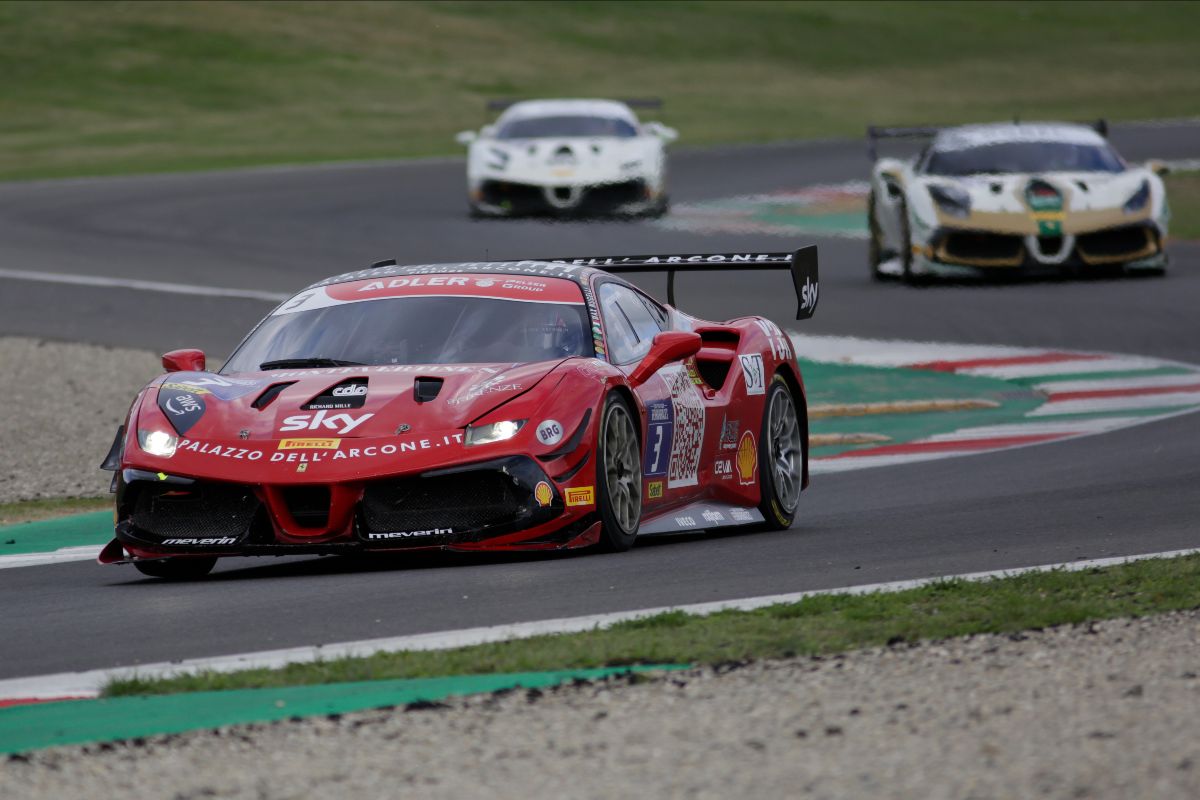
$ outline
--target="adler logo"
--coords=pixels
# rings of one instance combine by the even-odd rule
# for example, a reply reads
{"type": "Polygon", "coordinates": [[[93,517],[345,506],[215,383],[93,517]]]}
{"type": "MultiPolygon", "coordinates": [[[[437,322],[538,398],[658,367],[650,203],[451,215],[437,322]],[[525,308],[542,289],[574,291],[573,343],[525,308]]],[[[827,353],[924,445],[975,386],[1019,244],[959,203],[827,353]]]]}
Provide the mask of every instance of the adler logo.
{"type": "Polygon", "coordinates": [[[285,418],[279,430],[285,432],[305,430],[330,430],[342,435],[346,435],[375,415],[371,413],[366,413],[357,417],[348,413],[328,414],[324,409],[314,414],[293,415],[285,418]]]}
{"type": "Polygon", "coordinates": [[[818,301],[819,288],[818,283],[813,282],[806,278],[804,287],[801,290],[801,309],[811,314],[815,309],[818,301]]]}

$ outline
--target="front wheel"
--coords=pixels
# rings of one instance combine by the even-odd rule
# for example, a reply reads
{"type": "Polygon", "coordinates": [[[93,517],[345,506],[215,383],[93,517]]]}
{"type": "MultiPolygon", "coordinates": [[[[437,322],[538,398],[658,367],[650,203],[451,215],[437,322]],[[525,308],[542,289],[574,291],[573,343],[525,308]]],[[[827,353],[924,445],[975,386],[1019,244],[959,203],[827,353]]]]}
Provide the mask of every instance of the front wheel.
{"type": "Polygon", "coordinates": [[[759,508],[769,529],[782,530],[790,527],[795,518],[802,487],[805,442],[790,389],[782,376],[776,374],[767,393],[759,443],[761,502],[759,508]]]}
{"type": "Polygon", "coordinates": [[[135,567],[144,575],[171,580],[194,580],[206,576],[214,567],[217,561],[217,557],[174,557],[162,559],[139,561],[134,562],[135,567]]]}
{"type": "Polygon", "coordinates": [[[633,416],[626,402],[616,393],[609,395],[604,406],[599,433],[597,474],[598,492],[597,503],[602,525],[600,548],[612,551],[626,551],[633,545],[640,522],[642,506],[642,478],[640,444],[633,416]]]}

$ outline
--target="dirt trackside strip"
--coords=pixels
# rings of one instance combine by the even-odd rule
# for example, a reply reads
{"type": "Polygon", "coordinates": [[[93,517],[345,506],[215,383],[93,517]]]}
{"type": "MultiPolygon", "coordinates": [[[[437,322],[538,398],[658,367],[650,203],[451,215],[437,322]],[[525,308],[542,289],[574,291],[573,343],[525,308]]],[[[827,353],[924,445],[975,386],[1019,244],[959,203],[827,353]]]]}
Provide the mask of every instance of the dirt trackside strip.
{"type": "Polygon", "coordinates": [[[573,680],[595,680],[637,672],[683,669],[688,665],[644,666],[353,682],[306,686],[235,690],[38,703],[0,708],[0,753],[14,753],[62,745],[119,740],[207,728],[350,712],[383,707],[436,702],[455,696],[524,688],[529,689],[553,686],[573,680]]]}

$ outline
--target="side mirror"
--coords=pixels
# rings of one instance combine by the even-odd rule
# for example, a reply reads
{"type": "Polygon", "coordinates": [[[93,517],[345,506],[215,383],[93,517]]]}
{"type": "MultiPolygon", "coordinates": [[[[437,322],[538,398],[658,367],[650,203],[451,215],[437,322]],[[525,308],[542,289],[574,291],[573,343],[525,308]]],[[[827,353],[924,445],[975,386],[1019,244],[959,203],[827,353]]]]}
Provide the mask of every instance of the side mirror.
{"type": "Polygon", "coordinates": [[[678,134],[677,130],[656,121],[644,123],[643,128],[647,133],[657,136],[667,143],[673,142],[678,139],[678,134]]]}
{"type": "Polygon", "coordinates": [[[468,146],[478,138],[478,134],[474,131],[468,130],[457,132],[454,138],[457,143],[463,146],[468,146]]]}
{"type": "Polygon", "coordinates": [[[670,363],[684,359],[694,355],[701,349],[702,340],[700,335],[692,332],[668,331],[656,334],[648,353],[630,374],[629,381],[635,387],[644,383],[660,369],[670,363]]]}
{"type": "Polygon", "coordinates": [[[203,351],[198,349],[180,349],[168,352],[162,356],[162,366],[169,372],[205,371],[206,365],[206,357],[203,351]]]}
{"type": "Polygon", "coordinates": [[[479,138],[489,138],[493,137],[496,131],[496,125],[490,124],[482,127],[479,133],[479,138]]]}
{"type": "Polygon", "coordinates": [[[1157,175],[1161,177],[1170,174],[1171,170],[1169,166],[1165,162],[1155,159],[1145,161],[1145,168],[1157,175]]]}

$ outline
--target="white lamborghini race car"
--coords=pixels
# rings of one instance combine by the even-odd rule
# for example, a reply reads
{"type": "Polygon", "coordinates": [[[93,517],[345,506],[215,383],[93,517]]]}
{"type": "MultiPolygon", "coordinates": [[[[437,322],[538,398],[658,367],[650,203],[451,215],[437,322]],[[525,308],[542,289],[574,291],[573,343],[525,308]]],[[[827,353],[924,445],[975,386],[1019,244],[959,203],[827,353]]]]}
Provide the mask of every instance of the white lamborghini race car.
{"type": "Polygon", "coordinates": [[[1015,123],[972,125],[954,128],[868,128],[871,157],[876,158],[876,140],[891,137],[931,137],[931,143],[913,159],[879,158],[874,163],[868,207],[871,267],[875,277],[972,276],[988,273],[1086,273],[1120,269],[1162,272],[1167,264],[1166,243],[1169,212],[1160,175],[1166,171],[1160,164],[1128,165],[1105,139],[1106,125],[1101,121],[1092,126],[1044,123],[1015,123]]]}
{"type": "Polygon", "coordinates": [[[563,100],[536,100],[511,103],[502,101],[489,103],[489,110],[506,109],[494,124],[484,126],[479,132],[463,131],[455,139],[469,148],[467,169],[468,199],[471,214],[478,216],[504,216],[534,214],[569,215],[615,214],[657,216],[667,211],[665,144],[677,139],[676,131],[657,122],[640,123],[630,106],[661,108],[659,101],[563,100]]]}

